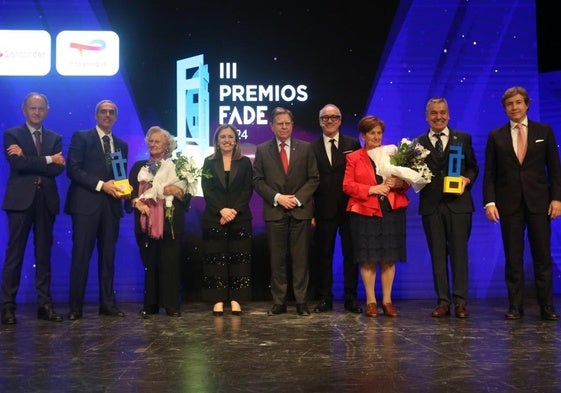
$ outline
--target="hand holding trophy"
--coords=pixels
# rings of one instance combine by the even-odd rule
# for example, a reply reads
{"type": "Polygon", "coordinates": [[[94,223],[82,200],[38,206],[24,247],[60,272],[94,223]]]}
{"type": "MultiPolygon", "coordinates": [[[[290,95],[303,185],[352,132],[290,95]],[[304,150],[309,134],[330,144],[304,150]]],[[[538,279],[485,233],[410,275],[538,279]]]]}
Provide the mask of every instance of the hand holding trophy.
{"type": "Polygon", "coordinates": [[[464,156],[462,152],[462,144],[450,146],[449,162],[448,169],[448,176],[444,176],[443,193],[461,194],[464,190],[462,177],[460,176],[461,172],[461,166],[462,160],[464,156]]]}
{"type": "Polygon", "coordinates": [[[132,188],[126,176],[126,170],[125,163],[128,161],[122,157],[121,150],[110,154],[111,160],[111,164],[113,172],[114,178],[114,183],[120,190],[118,194],[120,198],[127,199],[131,197],[132,188]]]}

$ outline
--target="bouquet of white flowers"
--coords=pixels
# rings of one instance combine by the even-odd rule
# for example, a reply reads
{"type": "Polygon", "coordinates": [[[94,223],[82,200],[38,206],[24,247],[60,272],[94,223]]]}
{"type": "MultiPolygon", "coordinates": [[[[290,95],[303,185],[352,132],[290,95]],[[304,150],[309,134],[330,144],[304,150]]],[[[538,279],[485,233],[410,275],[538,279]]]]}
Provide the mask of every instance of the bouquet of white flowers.
{"type": "Polygon", "coordinates": [[[174,207],[173,203],[174,195],[164,195],[164,188],[169,185],[175,185],[182,189],[185,195],[195,195],[197,191],[199,178],[208,175],[203,172],[202,168],[197,167],[195,160],[191,157],[186,157],[180,152],[176,152],[175,157],[162,160],[152,168],[149,164],[140,169],[138,180],[150,183],[152,186],[141,194],[138,199],[152,199],[156,202],[158,198],[164,200],[165,216],[172,225],[172,237],[173,235],[173,219],[174,207]]]}
{"type": "Polygon", "coordinates": [[[176,152],[176,157],[172,159],[175,165],[175,171],[177,176],[180,180],[185,182],[186,186],[186,191],[188,194],[195,195],[197,192],[199,179],[203,177],[208,178],[210,175],[204,172],[202,167],[197,167],[196,163],[193,157],[188,157],[184,156],[181,152],[176,152]]]}
{"type": "Polygon", "coordinates": [[[425,162],[425,158],[431,153],[421,145],[406,138],[403,138],[399,146],[391,145],[381,146],[368,151],[369,156],[373,159],[376,164],[378,174],[384,178],[395,176],[409,183],[417,193],[427,184],[431,182],[433,175],[425,162]]]}

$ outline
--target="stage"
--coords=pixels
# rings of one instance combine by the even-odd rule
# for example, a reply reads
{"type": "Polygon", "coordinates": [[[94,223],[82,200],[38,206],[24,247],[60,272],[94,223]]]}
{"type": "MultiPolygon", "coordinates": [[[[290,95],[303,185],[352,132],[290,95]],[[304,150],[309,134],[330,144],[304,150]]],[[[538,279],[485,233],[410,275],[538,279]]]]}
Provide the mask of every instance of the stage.
{"type": "MultiPolygon", "coordinates": [[[[396,300],[401,316],[371,318],[343,311],[343,302],[334,303],[334,312],[297,316],[294,304],[289,304],[288,314],[267,317],[271,302],[252,302],[245,305],[242,317],[230,315],[227,309],[223,317],[212,317],[210,305],[198,302],[184,302],[181,318],[170,318],[163,312],[148,319],[141,319],[138,314],[141,303],[123,303],[119,306],[126,314],[125,318],[100,317],[95,304],[86,305],[83,320],[55,323],[36,320],[36,306],[28,303],[18,306],[16,325],[0,325],[0,387],[3,392],[351,392],[561,392],[561,323],[541,321],[535,299],[528,299],[524,320],[507,322],[503,316],[507,306],[505,299],[478,300],[467,305],[472,317],[462,320],[454,317],[432,318],[433,300],[396,300]]],[[[66,305],[55,305],[59,313],[67,313],[66,305]]],[[[561,308],[561,298],[556,297],[556,305],[561,308]]]]}

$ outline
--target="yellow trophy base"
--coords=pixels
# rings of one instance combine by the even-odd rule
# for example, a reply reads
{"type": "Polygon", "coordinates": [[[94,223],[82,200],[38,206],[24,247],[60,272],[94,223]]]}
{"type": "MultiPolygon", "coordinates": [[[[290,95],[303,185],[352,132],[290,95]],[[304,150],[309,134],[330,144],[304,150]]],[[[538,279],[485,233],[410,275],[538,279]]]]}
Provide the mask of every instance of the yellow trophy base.
{"type": "Polygon", "coordinates": [[[130,198],[132,190],[132,188],[128,180],[129,179],[121,179],[123,180],[118,180],[114,181],[114,183],[121,191],[118,192],[119,197],[125,199],[130,198]]]}
{"type": "Polygon", "coordinates": [[[463,183],[463,181],[461,177],[457,177],[447,176],[445,178],[444,176],[443,191],[444,193],[461,194],[463,183]]]}

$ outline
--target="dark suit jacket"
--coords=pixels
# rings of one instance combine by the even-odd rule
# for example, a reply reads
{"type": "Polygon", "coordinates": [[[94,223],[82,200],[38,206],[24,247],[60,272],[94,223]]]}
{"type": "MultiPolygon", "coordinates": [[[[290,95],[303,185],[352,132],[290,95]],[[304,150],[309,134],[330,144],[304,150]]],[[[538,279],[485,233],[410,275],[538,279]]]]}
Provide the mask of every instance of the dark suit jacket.
{"type": "Polygon", "coordinates": [[[59,214],[60,200],[55,177],[63,172],[65,166],[52,163],[47,165],[45,157],[62,152],[62,139],[60,135],[50,130],[42,128],[42,157],[37,156],[33,137],[25,124],[24,125],[6,130],[4,134],[4,153],[10,166],[10,171],[4,197],[2,208],[6,210],[22,211],[28,209],[33,202],[36,194],[38,176],[41,176],[41,183],[49,211],[53,214],[59,214]],[[6,147],[16,143],[23,150],[23,156],[10,155],[6,154],[6,147]]]}
{"type": "Polygon", "coordinates": [[[253,192],[252,183],[252,165],[250,159],[244,156],[237,160],[232,160],[228,186],[226,185],[225,174],[222,158],[219,154],[218,157],[213,159],[206,156],[203,167],[204,171],[213,177],[208,178],[202,177],[201,184],[205,202],[205,208],[202,219],[203,223],[213,226],[217,226],[221,216],[219,211],[224,207],[233,208],[238,212],[234,221],[252,221],[252,215],[249,204],[253,192]]]}
{"type": "Polygon", "coordinates": [[[561,200],[561,168],[557,144],[552,128],[547,124],[535,122],[528,120],[527,150],[524,161],[520,164],[514,150],[509,123],[491,131],[488,137],[485,155],[485,166],[483,192],[484,204],[495,201],[499,214],[509,214],[517,210],[523,197],[529,211],[533,213],[546,214],[551,200],[561,200]]]}
{"type": "Polygon", "coordinates": [[[314,195],[315,210],[314,217],[322,219],[335,219],[339,213],[345,211],[348,201],[348,196],[342,191],[342,186],[346,163],[346,155],[361,148],[360,141],[356,138],[344,135],[339,133],[338,149],[342,156],[337,156],[332,167],[329,161],[322,136],[311,143],[312,149],[316,157],[318,170],[320,176],[319,185],[314,195]]]}
{"type": "Polygon", "coordinates": [[[450,133],[448,142],[445,150],[443,156],[439,158],[430,140],[428,131],[422,134],[417,140],[422,146],[431,151],[425,161],[434,176],[429,184],[428,184],[421,190],[418,210],[419,214],[424,215],[432,214],[438,206],[439,202],[442,201],[447,204],[451,211],[455,213],[469,213],[474,211],[474,206],[472,196],[470,191],[479,173],[479,169],[472,145],[472,139],[470,134],[462,132],[449,128],[450,133]],[[448,167],[450,150],[450,146],[462,144],[462,152],[464,157],[461,163],[460,174],[470,179],[470,183],[467,186],[463,194],[459,195],[443,192],[443,187],[444,177],[448,175],[448,167]]]}
{"type": "Polygon", "coordinates": [[[253,175],[253,184],[256,191],[263,199],[263,216],[265,221],[281,220],[284,214],[284,209],[281,205],[273,206],[276,193],[295,195],[302,205],[291,210],[292,217],[300,220],[313,218],[313,195],[319,183],[319,173],[317,168],[316,159],[309,143],[304,141],[292,138],[290,140],[290,153],[288,174],[284,174],[279,152],[279,148],[276,143],[276,137],[257,146],[255,155],[253,175]]]}
{"type": "MultiPolygon", "coordinates": [[[[65,204],[65,213],[72,214],[91,214],[100,209],[105,198],[110,201],[111,211],[115,217],[123,217],[123,205],[121,200],[112,197],[103,192],[96,191],[96,187],[99,181],[107,181],[114,178],[112,170],[106,168],[104,151],[96,129],[94,128],[89,130],[75,132],[72,136],[67,159],[67,174],[71,181],[65,204]]],[[[121,152],[125,160],[128,154],[128,144],[113,134],[114,149],[121,152]]]]}

